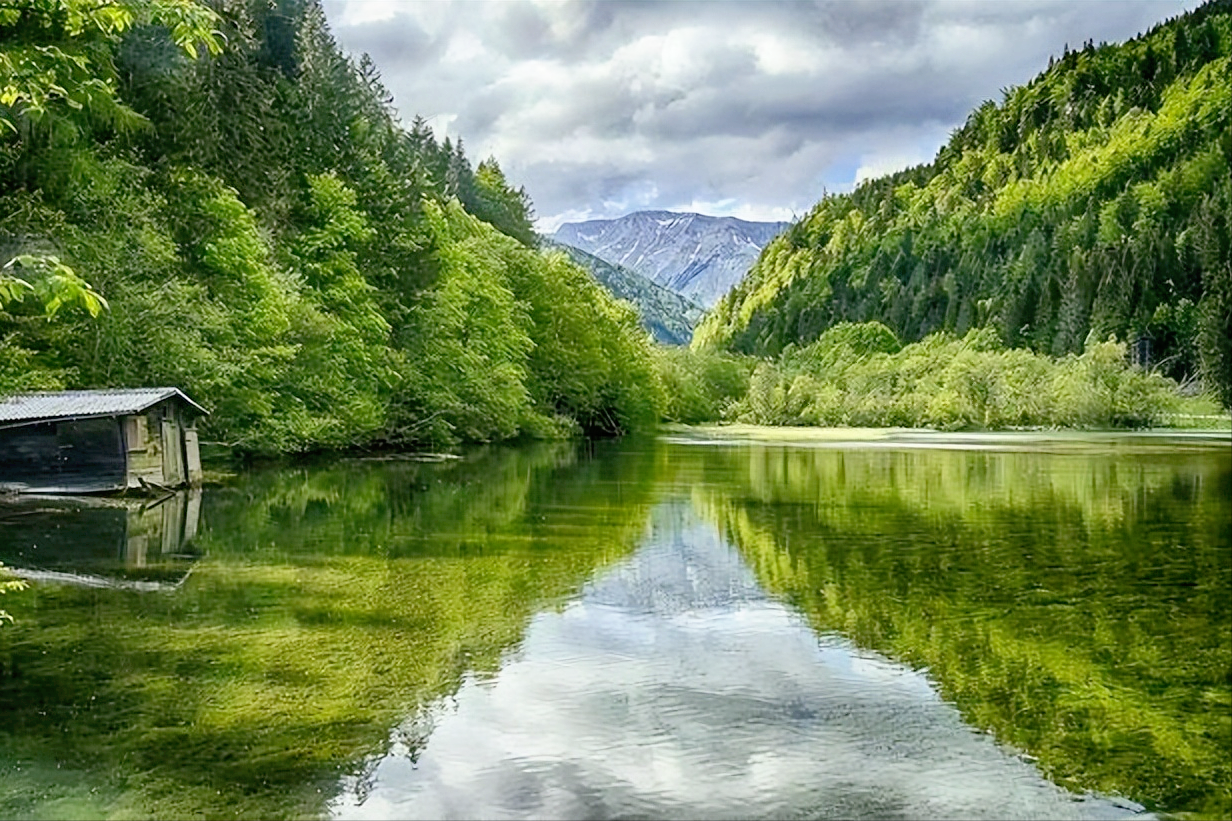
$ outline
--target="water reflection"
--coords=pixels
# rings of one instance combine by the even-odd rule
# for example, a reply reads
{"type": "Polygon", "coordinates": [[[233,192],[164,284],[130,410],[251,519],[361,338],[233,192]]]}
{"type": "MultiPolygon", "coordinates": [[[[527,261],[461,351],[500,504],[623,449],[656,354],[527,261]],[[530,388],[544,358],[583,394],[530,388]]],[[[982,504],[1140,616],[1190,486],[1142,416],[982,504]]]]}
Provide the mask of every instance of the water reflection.
{"type": "Polygon", "coordinates": [[[695,491],[695,503],[738,544],[764,585],[793,602],[818,631],[840,631],[858,643],[927,670],[946,698],[956,702],[969,723],[1034,754],[1051,778],[1074,789],[1126,795],[1154,808],[1220,819],[1232,811],[1232,482],[1232,455],[1222,446],[1197,452],[1120,450],[1067,455],[1004,452],[810,451],[788,448],[708,449],[701,471],[728,477],[728,484],[695,491]]]}
{"type": "Polygon", "coordinates": [[[955,707],[939,699],[925,677],[835,635],[819,638],[796,613],[765,594],[743,559],[711,526],[696,519],[686,500],[657,507],[649,536],[634,555],[588,584],[582,597],[559,613],[541,614],[532,621],[522,644],[493,679],[469,679],[456,694],[394,732],[390,750],[351,783],[332,809],[339,818],[606,818],[619,817],[750,818],[818,817],[823,818],[1113,818],[1134,816],[1134,807],[1072,796],[1045,780],[1028,764],[967,727],[955,707]]]}
{"type": "Polygon", "coordinates": [[[172,590],[182,583],[197,555],[193,544],[199,525],[202,491],[192,488],[151,499],[139,499],[50,496],[17,496],[0,501],[0,559],[9,574],[28,580],[93,587],[142,590],[172,590]]]}
{"type": "MultiPolygon", "coordinates": [[[[504,651],[517,644],[533,614],[567,601],[596,569],[625,555],[643,530],[653,461],[588,458],[569,445],[477,452],[464,461],[440,464],[347,462],[253,472],[229,488],[207,489],[196,543],[203,554],[186,582],[168,596],[152,596],[134,589],[40,583],[4,602],[17,621],[0,632],[0,818],[318,817],[342,773],[383,748],[390,728],[424,704],[457,689],[463,674],[497,670],[504,651]]],[[[109,556],[129,543],[98,528],[78,529],[76,546],[104,545],[109,556]]]]}
{"type": "Polygon", "coordinates": [[[164,534],[189,531],[190,505],[148,511],[72,519],[85,526],[14,536],[36,519],[0,524],[6,564],[42,568],[117,581],[184,581],[162,596],[112,584],[93,587],[39,582],[3,602],[17,620],[0,631],[0,817],[318,817],[324,815],[792,816],[1097,815],[1134,812],[1131,802],[1070,798],[1070,794],[1123,795],[1156,811],[1220,818],[1232,812],[1232,453],[1226,448],[1138,449],[1107,440],[1087,454],[1076,439],[1058,453],[910,449],[620,443],[493,449],[445,463],[346,461],[256,471],[204,494],[191,560],[171,551],[164,534]],[[68,555],[96,564],[53,566],[57,537],[68,555]],[[179,561],[193,566],[187,578],[156,575],[179,561]],[[1002,749],[994,738],[1039,758],[1031,764],[1002,749]]]}

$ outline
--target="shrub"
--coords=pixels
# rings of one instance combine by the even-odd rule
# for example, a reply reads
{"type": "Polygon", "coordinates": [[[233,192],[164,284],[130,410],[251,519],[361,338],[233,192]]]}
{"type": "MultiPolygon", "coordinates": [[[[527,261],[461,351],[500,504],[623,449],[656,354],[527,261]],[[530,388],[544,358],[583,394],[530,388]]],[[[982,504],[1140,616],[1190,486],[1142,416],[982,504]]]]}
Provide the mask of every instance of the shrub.
{"type": "Polygon", "coordinates": [[[1090,336],[1082,354],[1057,360],[1025,349],[1004,349],[991,329],[975,329],[960,338],[941,331],[908,346],[899,346],[892,333],[879,323],[837,326],[804,349],[788,349],[777,361],[758,364],[745,397],[733,405],[728,417],[758,424],[787,424],[930,427],[947,430],[1022,427],[1143,427],[1158,424],[1177,407],[1176,382],[1128,364],[1126,345],[1113,339],[1101,342],[1090,336]]]}

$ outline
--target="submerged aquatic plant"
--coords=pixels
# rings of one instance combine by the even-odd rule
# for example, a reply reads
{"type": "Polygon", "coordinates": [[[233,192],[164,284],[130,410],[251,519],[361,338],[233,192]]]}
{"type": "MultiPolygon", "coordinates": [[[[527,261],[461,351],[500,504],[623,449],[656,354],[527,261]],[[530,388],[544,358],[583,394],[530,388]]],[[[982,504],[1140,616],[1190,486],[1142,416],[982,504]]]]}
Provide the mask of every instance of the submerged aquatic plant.
{"type": "MultiPolygon", "coordinates": [[[[3,563],[0,563],[0,595],[1,595],[26,589],[28,585],[24,580],[7,578],[4,576],[3,563]]],[[[15,620],[5,609],[0,608],[0,627],[7,621],[11,622],[15,620]]]]}

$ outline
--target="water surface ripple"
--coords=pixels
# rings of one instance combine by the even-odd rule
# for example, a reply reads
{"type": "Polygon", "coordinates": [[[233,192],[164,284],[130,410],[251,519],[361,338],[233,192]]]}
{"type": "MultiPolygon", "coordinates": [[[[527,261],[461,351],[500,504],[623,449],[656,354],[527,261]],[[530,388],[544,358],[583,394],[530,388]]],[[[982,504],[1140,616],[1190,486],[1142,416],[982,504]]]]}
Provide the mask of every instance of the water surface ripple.
{"type": "Polygon", "coordinates": [[[329,809],[336,818],[1107,818],[1142,817],[1141,808],[1119,800],[1075,795],[1046,780],[1031,763],[965,724],[956,708],[940,698],[926,676],[832,634],[819,637],[797,612],[765,593],[739,552],[710,524],[697,519],[689,500],[678,498],[655,507],[646,539],[629,558],[598,573],[575,601],[532,618],[523,640],[493,675],[468,677],[456,692],[394,729],[388,751],[347,782],[329,809]]]}

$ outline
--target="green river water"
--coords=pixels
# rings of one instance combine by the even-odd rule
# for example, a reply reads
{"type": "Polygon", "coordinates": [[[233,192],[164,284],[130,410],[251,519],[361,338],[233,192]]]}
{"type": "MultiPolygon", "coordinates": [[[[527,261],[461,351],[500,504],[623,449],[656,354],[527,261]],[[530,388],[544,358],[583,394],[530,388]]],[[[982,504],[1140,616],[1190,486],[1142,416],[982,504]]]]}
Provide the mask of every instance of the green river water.
{"type": "Polygon", "coordinates": [[[685,433],[653,440],[482,449],[442,462],[355,459],[246,472],[220,486],[139,509],[32,499],[0,506],[0,561],[31,585],[0,600],[16,621],[0,628],[0,817],[9,818],[610,818],[1033,818],[1226,817],[1232,814],[1232,446],[1224,439],[1116,436],[889,436],[871,441],[710,439],[685,433]]]}

